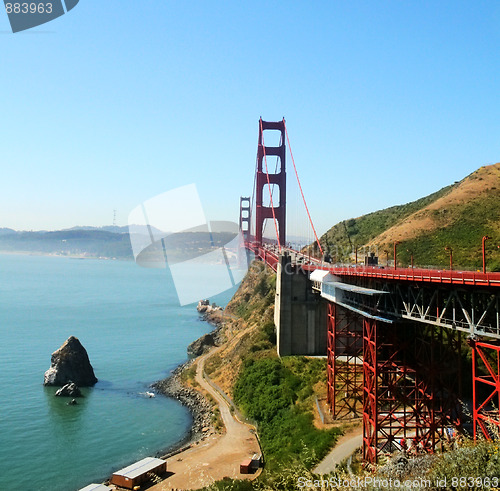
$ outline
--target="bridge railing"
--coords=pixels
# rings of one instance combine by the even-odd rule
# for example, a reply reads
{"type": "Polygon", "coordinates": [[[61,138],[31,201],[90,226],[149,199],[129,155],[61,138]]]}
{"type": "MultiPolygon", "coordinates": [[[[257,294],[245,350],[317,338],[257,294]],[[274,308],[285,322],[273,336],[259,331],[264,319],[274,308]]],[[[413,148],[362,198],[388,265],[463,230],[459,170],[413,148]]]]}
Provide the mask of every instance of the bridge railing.
{"type": "Polygon", "coordinates": [[[247,242],[245,245],[248,249],[254,252],[255,256],[260,258],[269,266],[275,271],[277,271],[277,265],[279,258],[279,253],[273,251],[254,242],[247,242]]]}
{"type": "MultiPolygon", "coordinates": [[[[281,248],[295,255],[297,264],[305,270],[310,271],[317,269],[326,270],[337,276],[348,276],[374,278],[404,282],[417,282],[451,284],[458,285],[500,287],[500,273],[493,272],[481,273],[483,272],[437,269],[380,267],[359,265],[334,265],[289,249],[281,248]]],[[[246,247],[254,252],[256,256],[260,258],[276,271],[279,258],[279,252],[276,245],[261,245],[254,242],[247,242],[246,247]]]]}
{"type": "Polygon", "coordinates": [[[460,285],[483,286],[500,286],[500,273],[488,273],[464,271],[437,270],[410,268],[384,269],[375,267],[362,266],[354,267],[326,268],[334,274],[344,276],[357,276],[388,279],[398,281],[423,282],[451,284],[460,285]]]}

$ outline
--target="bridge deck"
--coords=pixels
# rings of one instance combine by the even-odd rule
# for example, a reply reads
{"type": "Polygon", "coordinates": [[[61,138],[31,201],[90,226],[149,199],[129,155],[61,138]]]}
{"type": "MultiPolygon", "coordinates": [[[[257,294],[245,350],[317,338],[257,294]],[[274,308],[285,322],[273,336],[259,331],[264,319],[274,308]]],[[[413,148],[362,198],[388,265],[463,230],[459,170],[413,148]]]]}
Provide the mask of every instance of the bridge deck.
{"type": "Polygon", "coordinates": [[[315,269],[325,269],[336,275],[343,276],[351,276],[371,278],[378,278],[403,282],[419,282],[461,285],[484,286],[495,286],[500,287],[500,273],[484,273],[468,271],[458,271],[404,268],[390,269],[363,266],[351,267],[330,267],[321,262],[311,261],[310,265],[315,269]]]}
{"type": "MultiPolygon", "coordinates": [[[[414,283],[416,282],[474,286],[500,287],[500,273],[490,272],[458,271],[412,268],[394,268],[366,266],[337,266],[314,259],[294,250],[282,248],[282,251],[286,251],[295,256],[295,263],[306,271],[321,270],[329,271],[332,275],[366,278],[376,278],[393,281],[414,283]]],[[[249,242],[246,246],[275,270],[279,255],[275,247],[265,247],[249,242]]]]}

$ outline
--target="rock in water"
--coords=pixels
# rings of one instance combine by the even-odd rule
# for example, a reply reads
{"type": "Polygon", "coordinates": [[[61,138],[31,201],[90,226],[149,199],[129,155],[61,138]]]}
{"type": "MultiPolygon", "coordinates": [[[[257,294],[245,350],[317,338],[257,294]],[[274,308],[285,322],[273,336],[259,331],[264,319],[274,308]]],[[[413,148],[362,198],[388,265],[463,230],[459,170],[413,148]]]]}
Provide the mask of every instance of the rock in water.
{"type": "Polygon", "coordinates": [[[55,392],[55,396],[70,397],[82,397],[81,391],[80,390],[78,386],[72,382],[70,382],[59,389],[55,392]]]}
{"type": "Polygon", "coordinates": [[[81,387],[93,386],[98,380],[95,376],[94,371],[90,363],[87,352],[78,339],[71,335],[59,349],[52,353],[51,362],[51,367],[45,372],[44,379],[44,385],[57,386],[63,386],[71,382],[81,387]]]}

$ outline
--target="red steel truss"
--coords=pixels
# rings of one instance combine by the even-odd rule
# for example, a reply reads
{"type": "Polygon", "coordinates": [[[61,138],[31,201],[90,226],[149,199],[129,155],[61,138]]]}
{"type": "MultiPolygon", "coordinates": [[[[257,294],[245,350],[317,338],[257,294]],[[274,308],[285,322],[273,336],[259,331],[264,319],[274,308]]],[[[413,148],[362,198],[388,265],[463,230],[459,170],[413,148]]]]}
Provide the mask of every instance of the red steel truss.
{"type": "Polygon", "coordinates": [[[474,439],[478,438],[478,434],[482,434],[487,440],[498,439],[500,435],[500,346],[498,342],[487,342],[474,340],[470,340],[469,343],[472,349],[473,394],[473,411],[474,439]]]}
{"type": "Polygon", "coordinates": [[[358,315],[329,301],[327,309],[327,347],[328,361],[327,368],[328,400],[334,419],[340,419],[357,417],[362,412],[363,378],[362,358],[363,354],[362,326],[358,315]]]}
{"type": "Polygon", "coordinates": [[[414,325],[415,353],[415,364],[419,389],[424,396],[418,399],[417,413],[419,417],[418,432],[418,439],[422,448],[429,452],[433,452],[439,448],[443,450],[444,443],[448,440],[447,429],[457,428],[461,430],[463,416],[459,401],[462,390],[461,347],[461,332],[432,327],[424,329],[420,326],[414,325]]]}
{"type": "MultiPolygon", "coordinates": [[[[363,453],[365,461],[376,463],[381,454],[400,449],[403,438],[408,447],[415,446],[422,452],[434,452],[448,440],[448,429],[460,427],[461,419],[457,396],[460,392],[461,379],[460,368],[461,333],[458,326],[454,329],[423,323],[416,319],[389,320],[369,314],[366,310],[372,309],[373,314],[378,314],[378,304],[353,303],[352,307],[329,302],[327,340],[328,359],[327,370],[327,395],[334,419],[344,419],[359,413],[359,402],[362,395],[364,443],[363,453]],[[361,372],[364,380],[360,386],[361,372]]],[[[493,400],[499,404],[500,384],[500,370],[493,370],[493,366],[500,366],[500,346],[494,351],[498,359],[496,363],[484,362],[485,356],[479,358],[485,366],[489,366],[489,376],[475,376],[475,385],[497,386],[494,396],[487,398],[482,405],[478,403],[480,392],[476,391],[476,422],[482,413],[491,422],[491,413],[486,414],[484,405],[493,400]]],[[[275,267],[278,256],[268,248],[260,247],[254,243],[252,248],[268,264],[275,267]]],[[[351,292],[345,292],[342,302],[349,304],[351,292]]],[[[500,432],[500,417],[497,410],[495,422],[500,432]]],[[[484,303],[489,310],[492,299],[486,299],[484,303]]],[[[424,298],[416,295],[415,305],[424,298]]],[[[473,297],[477,307],[479,293],[473,297]]],[[[479,320],[488,318],[486,314],[482,314],[479,320]]],[[[476,318],[472,309],[471,322],[476,318]]],[[[461,303],[461,313],[467,310],[461,303]]]]}
{"type": "Polygon", "coordinates": [[[363,426],[363,453],[365,461],[376,463],[381,453],[389,453],[401,448],[400,440],[415,441],[415,445],[420,444],[421,428],[420,419],[426,393],[420,385],[416,375],[416,371],[405,363],[405,358],[408,353],[408,342],[398,337],[396,325],[385,324],[371,318],[364,318],[363,323],[364,359],[363,365],[364,371],[363,426]]]}
{"type": "Polygon", "coordinates": [[[364,374],[363,395],[363,459],[368,462],[376,463],[378,454],[378,392],[377,388],[378,370],[377,350],[378,340],[377,331],[378,323],[376,320],[365,318],[363,320],[363,341],[364,347],[363,370],[364,374]]]}
{"type": "Polygon", "coordinates": [[[376,463],[380,454],[401,449],[403,438],[408,447],[414,446],[416,451],[433,452],[446,441],[446,428],[459,425],[456,394],[459,383],[459,352],[460,343],[459,334],[436,332],[432,329],[426,333],[418,326],[410,324],[388,324],[364,317],[363,322],[364,357],[363,362],[364,379],[363,390],[363,454],[365,461],[376,463]]]}

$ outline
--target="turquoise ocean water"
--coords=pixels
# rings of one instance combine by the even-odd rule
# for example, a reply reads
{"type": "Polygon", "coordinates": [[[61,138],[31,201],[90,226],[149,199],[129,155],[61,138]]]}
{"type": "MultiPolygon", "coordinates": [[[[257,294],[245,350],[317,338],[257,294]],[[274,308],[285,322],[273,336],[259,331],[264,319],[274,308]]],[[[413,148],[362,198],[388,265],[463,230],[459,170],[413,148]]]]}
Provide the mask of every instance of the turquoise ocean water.
{"type": "MultiPolygon", "coordinates": [[[[151,383],[166,376],[180,363],[186,360],[186,346],[212,328],[200,320],[194,305],[180,307],[172,281],[166,270],[144,269],[133,262],[0,254],[0,490],[67,491],[76,490],[94,481],[108,477],[114,470],[173,445],[184,437],[191,424],[190,413],[176,401],[160,396],[151,399],[141,395],[151,383]],[[53,397],[55,389],[43,387],[43,375],[50,365],[50,355],[71,335],[78,337],[86,349],[99,381],[95,387],[87,390],[77,406],[67,406],[67,399],[53,397]]],[[[221,305],[227,302],[235,289],[213,298],[221,305]]]]}

